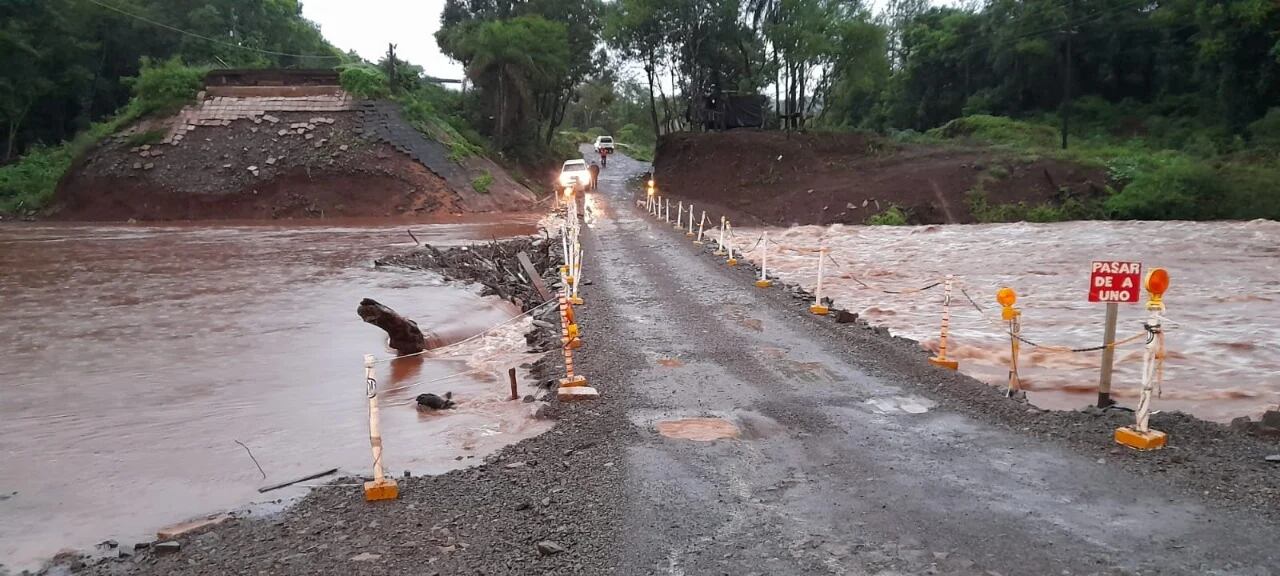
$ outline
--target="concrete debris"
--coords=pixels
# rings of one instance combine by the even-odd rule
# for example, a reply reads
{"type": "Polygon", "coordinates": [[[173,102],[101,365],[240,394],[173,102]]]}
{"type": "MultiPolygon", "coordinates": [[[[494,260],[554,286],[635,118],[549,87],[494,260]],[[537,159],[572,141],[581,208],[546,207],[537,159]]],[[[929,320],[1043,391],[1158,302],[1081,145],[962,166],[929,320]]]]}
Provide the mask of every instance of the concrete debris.
{"type": "Polygon", "coordinates": [[[143,166],[141,162],[137,162],[133,163],[132,167],[134,170],[138,170],[142,169],[143,166]]]}
{"type": "Polygon", "coordinates": [[[285,136],[289,134],[291,130],[283,129],[282,129],[277,132],[278,137],[279,136],[285,136]]]}
{"type": "Polygon", "coordinates": [[[175,553],[181,550],[181,543],[178,541],[167,541],[154,544],[152,547],[157,554],[164,554],[175,553]]]}
{"type": "Polygon", "coordinates": [[[1265,457],[1265,461],[1275,463],[1280,463],[1280,454],[1273,454],[1265,457]]]}
{"type": "Polygon", "coordinates": [[[139,153],[139,156],[144,157],[148,157],[150,156],[150,152],[146,150],[144,150],[139,153]]]}
{"type": "Polygon", "coordinates": [[[345,144],[339,146],[339,150],[342,151],[347,151],[349,148],[349,146],[345,144]]]}
{"type": "Polygon", "coordinates": [[[143,169],[146,170],[151,170],[155,167],[154,163],[147,162],[149,163],[144,164],[143,169]]]}
{"type": "Polygon", "coordinates": [[[274,165],[276,163],[277,159],[273,156],[269,156],[266,160],[266,164],[270,165],[274,165]]]}

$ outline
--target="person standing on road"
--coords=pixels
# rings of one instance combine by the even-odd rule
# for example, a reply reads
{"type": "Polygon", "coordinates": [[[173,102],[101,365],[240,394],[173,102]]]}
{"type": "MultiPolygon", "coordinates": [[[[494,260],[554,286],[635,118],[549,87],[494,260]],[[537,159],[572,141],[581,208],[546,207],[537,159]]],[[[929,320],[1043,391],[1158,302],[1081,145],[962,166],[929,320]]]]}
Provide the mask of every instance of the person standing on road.
{"type": "Polygon", "coordinates": [[[597,190],[598,180],[599,175],[600,171],[600,167],[593,161],[588,168],[591,180],[590,185],[591,190],[597,190]]]}

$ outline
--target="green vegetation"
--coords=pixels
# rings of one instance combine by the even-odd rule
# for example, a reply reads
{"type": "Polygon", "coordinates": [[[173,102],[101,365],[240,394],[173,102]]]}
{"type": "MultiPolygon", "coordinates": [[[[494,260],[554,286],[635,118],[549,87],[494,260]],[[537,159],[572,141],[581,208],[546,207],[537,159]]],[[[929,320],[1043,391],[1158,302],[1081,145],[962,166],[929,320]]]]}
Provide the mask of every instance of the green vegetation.
{"type": "MultiPolygon", "coordinates": [[[[202,70],[185,66],[175,59],[157,64],[143,58],[143,67],[136,78],[121,78],[122,83],[131,87],[133,98],[118,114],[104,121],[93,123],[90,128],[76,135],[71,141],[54,146],[35,146],[16,162],[0,167],[0,213],[31,213],[44,206],[52,198],[58,182],[75,159],[84,154],[101,140],[149,113],[170,113],[193,100],[198,89],[202,70]]],[[[126,141],[131,146],[157,143],[165,136],[162,130],[150,130],[133,134],[126,141]]]]}
{"type": "Polygon", "coordinates": [[[471,185],[476,192],[483,194],[487,194],[491,185],[493,184],[494,180],[493,176],[486,171],[479,176],[472,180],[471,185]]]}
{"type": "Polygon", "coordinates": [[[980,188],[969,192],[967,200],[970,211],[978,222],[1010,222],[1017,221],[1040,222],[1055,222],[1086,219],[1102,219],[1107,217],[1106,208],[1100,200],[1084,200],[1073,197],[1066,190],[1061,193],[1058,202],[1029,205],[1024,202],[1005,204],[990,204],[984,191],[980,188]]]}
{"type": "MultiPolygon", "coordinates": [[[[302,18],[298,0],[207,0],[176,2],[169,0],[136,0],[112,3],[119,11],[76,0],[20,0],[0,3],[0,121],[6,141],[0,155],[0,213],[33,213],[45,205],[70,164],[105,137],[145,115],[171,113],[194,98],[207,67],[332,67],[345,58],[324,40],[315,26],[302,18]],[[149,24],[149,20],[222,41],[211,41],[149,24]]],[[[145,131],[132,137],[131,142],[150,143],[156,135],[145,131]]]]}
{"type": "Polygon", "coordinates": [[[897,226],[903,226],[908,224],[910,216],[909,212],[898,206],[891,204],[888,208],[867,218],[866,223],[870,225],[897,226]]]}

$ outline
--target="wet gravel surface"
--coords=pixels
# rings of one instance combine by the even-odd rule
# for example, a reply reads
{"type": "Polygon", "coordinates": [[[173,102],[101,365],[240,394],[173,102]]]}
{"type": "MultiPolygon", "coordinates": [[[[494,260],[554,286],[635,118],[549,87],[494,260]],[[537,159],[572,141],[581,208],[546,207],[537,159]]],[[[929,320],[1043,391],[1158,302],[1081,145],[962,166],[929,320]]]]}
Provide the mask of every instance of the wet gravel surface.
{"type": "MultiPolygon", "coordinates": [[[[601,178],[605,215],[586,235],[584,306],[578,309],[584,344],[574,359],[602,396],[596,401],[551,406],[554,430],[503,450],[481,465],[436,477],[401,479],[401,500],[367,505],[353,485],[322,488],[282,513],[264,518],[236,519],[181,539],[178,552],[144,550],[128,558],[101,560],[82,570],[97,574],[1002,574],[1273,574],[1280,561],[1276,469],[1261,460],[1280,447],[1178,414],[1158,414],[1152,425],[1172,434],[1169,449],[1140,454],[1115,447],[1109,435],[1130,418],[1124,413],[1043,412],[964,376],[929,366],[917,345],[858,325],[811,317],[785,287],[755,289],[749,267],[730,269],[683,235],[633,209],[625,181],[642,167],[617,155],[601,178]],[[661,436],[655,424],[696,417],[721,419],[740,430],[737,439],[702,442],[661,436]]],[[[561,360],[555,351],[543,360],[544,380],[556,376],[561,360]]]]}

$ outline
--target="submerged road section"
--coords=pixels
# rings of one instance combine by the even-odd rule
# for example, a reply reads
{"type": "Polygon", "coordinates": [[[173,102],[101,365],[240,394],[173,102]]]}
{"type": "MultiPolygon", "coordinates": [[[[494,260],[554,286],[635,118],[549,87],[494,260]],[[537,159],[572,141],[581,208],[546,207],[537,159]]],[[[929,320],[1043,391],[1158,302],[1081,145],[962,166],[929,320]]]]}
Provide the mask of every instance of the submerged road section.
{"type": "Polygon", "coordinates": [[[1013,429],[989,424],[918,395],[895,361],[806,329],[807,318],[781,307],[694,246],[685,235],[637,210],[628,181],[646,167],[617,155],[602,175],[597,202],[603,214],[587,237],[587,275],[594,278],[583,320],[588,352],[580,364],[607,402],[625,402],[625,415],[638,431],[625,449],[619,574],[658,574],[1272,574],[1280,562],[1280,537],[1267,519],[1162,492],[1162,484],[1013,429]]]}

